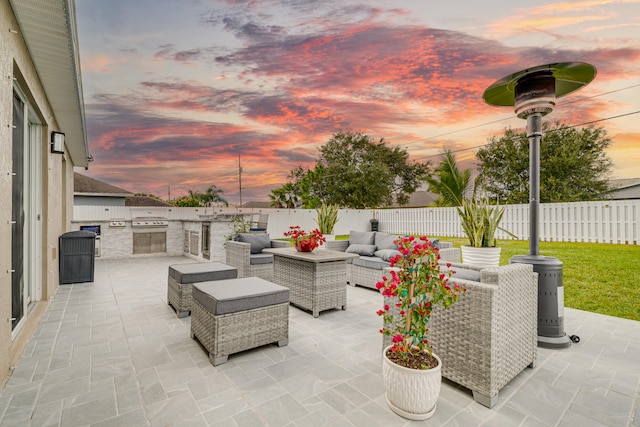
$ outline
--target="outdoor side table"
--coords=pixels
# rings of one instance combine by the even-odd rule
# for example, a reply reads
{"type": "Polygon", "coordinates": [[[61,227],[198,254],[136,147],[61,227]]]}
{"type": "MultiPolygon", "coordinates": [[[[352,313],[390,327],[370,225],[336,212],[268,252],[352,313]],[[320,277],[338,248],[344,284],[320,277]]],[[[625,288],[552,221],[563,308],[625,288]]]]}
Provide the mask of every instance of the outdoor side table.
{"type": "Polygon", "coordinates": [[[191,310],[192,298],[192,284],[195,283],[216,280],[232,279],[237,277],[237,269],[220,262],[206,262],[202,263],[194,263],[173,265],[169,267],[168,276],[167,300],[169,305],[175,310],[177,317],[181,318],[189,315],[191,310]]]}
{"type": "Polygon", "coordinates": [[[358,254],[327,250],[318,250],[311,252],[299,252],[292,248],[267,248],[262,252],[274,254],[274,282],[291,289],[290,302],[299,307],[311,311],[314,317],[318,317],[321,311],[336,308],[346,309],[347,301],[346,266],[346,259],[357,258],[358,254]]]}

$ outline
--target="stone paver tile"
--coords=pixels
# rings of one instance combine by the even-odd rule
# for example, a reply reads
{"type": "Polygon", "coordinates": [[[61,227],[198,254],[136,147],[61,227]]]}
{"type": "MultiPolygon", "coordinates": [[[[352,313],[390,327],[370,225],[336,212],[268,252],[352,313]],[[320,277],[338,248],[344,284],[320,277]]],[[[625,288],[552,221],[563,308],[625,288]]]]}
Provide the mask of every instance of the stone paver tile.
{"type": "Polygon", "coordinates": [[[254,408],[256,414],[270,426],[281,426],[286,424],[291,421],[294,421],[307,415],[308,411],[289,394],[285,394],[276,398],[261,404],[254,408]]]}

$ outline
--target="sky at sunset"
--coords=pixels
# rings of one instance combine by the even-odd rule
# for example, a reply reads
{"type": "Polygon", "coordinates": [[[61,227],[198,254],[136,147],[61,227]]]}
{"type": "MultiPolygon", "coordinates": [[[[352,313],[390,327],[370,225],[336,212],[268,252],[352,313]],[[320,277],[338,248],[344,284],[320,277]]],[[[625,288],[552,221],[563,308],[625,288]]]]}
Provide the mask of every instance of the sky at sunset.
{"type": "Polygon", "coordinates": [[[614,164],[612,178],[640,178],[640,0],[518,1],[328,0],[76,0],[76,4],[89,150],[95,160],[84,174],[136,193],[151,193],[164,198],[185,195],[188,190],[203,191],[213,183],[225,192],[223,196],[232,204],[239,202],[238,157],[242,158],[242,202],[269,200],[270,191],[285,184],[288,172],[297,166],[314,167],[320,148],[337,131],[359,131],[407,149],[411,160],[438,162],[442,148],[454,149],[462,167],[472,167],[476,149],[493,136],[500,136],[506,127],[523,130],[527,121],[515,117],[513,108],[487,106],[482,99],[483,91],[496,80],[522,69],[546,63],[580,61],[595,65],[598,74],[590,85],[558,101],[555,110],[543,120],[578,125],[589,123],[605,127],[612,142],[608,153],[614,164]]]}

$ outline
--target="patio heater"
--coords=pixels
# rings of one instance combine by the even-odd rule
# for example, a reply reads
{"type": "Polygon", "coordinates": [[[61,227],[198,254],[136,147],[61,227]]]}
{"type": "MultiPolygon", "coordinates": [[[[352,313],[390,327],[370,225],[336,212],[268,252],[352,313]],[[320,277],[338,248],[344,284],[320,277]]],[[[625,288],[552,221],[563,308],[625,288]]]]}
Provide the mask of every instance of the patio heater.
{"type": "Polygon", "coordinates": [[[487,104],[495,106],[514,106],[517,117],[527,120],[527,136],[529,140],[530,160],[530,195],[529,199],[530,245],[529,255],[517,255],[510,259],[510,263],[524,263],[533,265],[533,270],[538,273],[538,346],[548,348],[565,348],[570,346],[571,342],[564,330],[564,291],[562,277],[562,262],[554,257],[539,255],[539,211],[540,189],[540,142],[542,138],[542,118],[553,110],[557,99],[581,88],[591,82],[596,74],[596,69],[592,65],[581,62],[565,62],[548,64],[526,69],[507,76],[495,82],[484,91],[483,98],[487,104]]]}

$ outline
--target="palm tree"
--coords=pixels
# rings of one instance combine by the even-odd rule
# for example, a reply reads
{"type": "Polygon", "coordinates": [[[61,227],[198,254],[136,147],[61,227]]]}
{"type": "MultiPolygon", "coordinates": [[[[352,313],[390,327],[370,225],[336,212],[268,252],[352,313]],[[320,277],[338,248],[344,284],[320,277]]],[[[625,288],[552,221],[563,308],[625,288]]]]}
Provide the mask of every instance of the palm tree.
{"type": "Polygon", "coordinates": [[[466,190],[470,183],[471,177],[471,169],[466,169],[462,171],[458,169],[455,156],[451,150],[445,149],[443,152],[444,159],[438,165],[434,171],[433,175],[427,178],[430,191],[439,196],[435,202],[436,206],[444,207],[449,206],[461,206],[466,190]]]}
{"type": "Polygon", "coordinates": [[[285,184],[281,187],[271,191],[270,197],[271,201],[270,206],[277,208],[294,208],[300,205],[300,197],[296,193],[295,188],[293,184],[289,182],[285,184]]]}
{"type": "Polygon", "coordinates": [[[228,201],[221,196],[225,192],[221,189],[218,189],[214,183],[202,194],[200,194],[200,199],[204,206],[211,206],[214,204],[219,203],[229,206],[228,201]]]}

